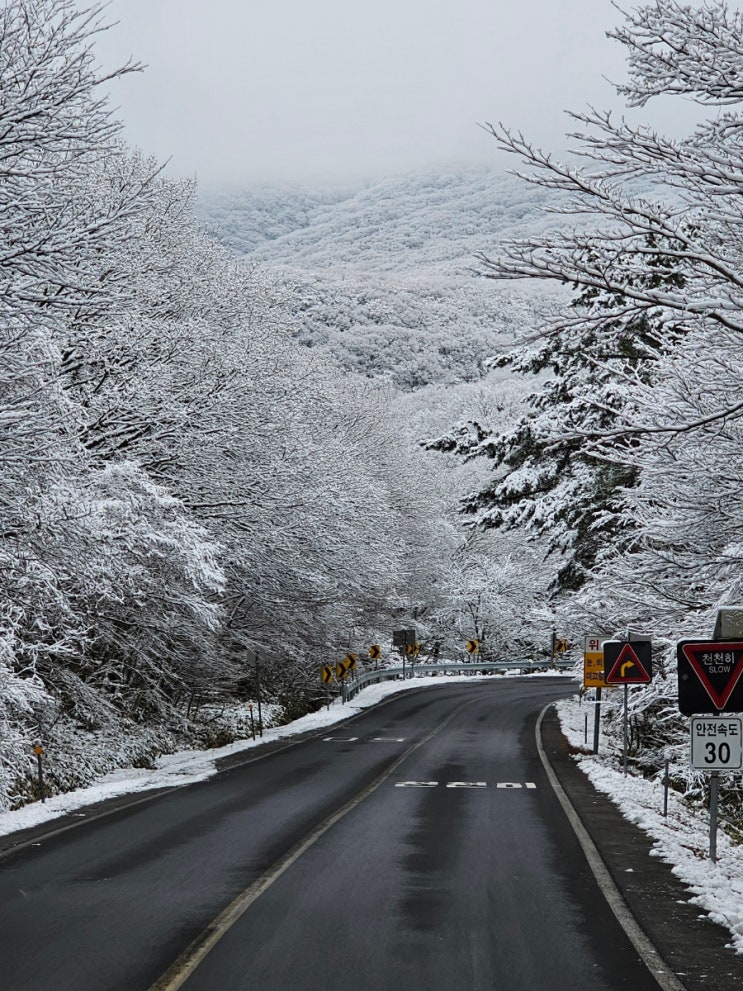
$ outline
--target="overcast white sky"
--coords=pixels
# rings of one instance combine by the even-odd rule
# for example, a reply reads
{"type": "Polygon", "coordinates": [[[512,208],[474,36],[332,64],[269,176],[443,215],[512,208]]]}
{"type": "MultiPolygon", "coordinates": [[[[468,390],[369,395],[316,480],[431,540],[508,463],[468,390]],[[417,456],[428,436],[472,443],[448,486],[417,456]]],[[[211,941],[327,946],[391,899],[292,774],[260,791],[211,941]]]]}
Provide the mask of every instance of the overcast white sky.
{"type": "MultiPolygon", "coordinates": [[[[471,161],[511,164],[477,123],[500,120],[522,130],[545,148],[559,149],[569,125],[564,109],[583,109],[589,101],[602,108],[615,105],[613,90],[603,76],[620,81],[625,74],[622,47],[604,36],[621,18],[609,0],[307,0],[111,0],[106,15],[120,23],[102,37],[98,46],[99,62],[110,69],[132,56],[148,65],[144,72],[116,83],[111,93],[130,142],[161,159],[172,158],[171,174],[196,176],[204,186],[281,179],[313,181],[366,177],[436,163],[471,161]]],[[[665,126],[668,108],[655,113],[665,126]]]]}

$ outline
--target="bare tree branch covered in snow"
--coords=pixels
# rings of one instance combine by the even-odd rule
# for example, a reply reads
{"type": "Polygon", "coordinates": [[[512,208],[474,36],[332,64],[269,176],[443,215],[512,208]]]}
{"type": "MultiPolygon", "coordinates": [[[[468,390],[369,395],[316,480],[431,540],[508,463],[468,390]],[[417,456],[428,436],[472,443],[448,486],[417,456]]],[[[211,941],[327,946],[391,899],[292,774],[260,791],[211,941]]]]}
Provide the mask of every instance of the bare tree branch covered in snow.
{"type": "MultiPolygon", "coordinates": [[[[537,375],[529,409],[514,427],[492,430],[480,423],[457,441],[465,457],[488,456],[496,462],[492,483],[472,497],[469,507],[481,525],[510,526],[550,538],[551,551],[567,553],[571,569],[559,590],[575,623],[614,632],[633,624],[669,646],[681,636],[710,632],[716,607],[740,600],[743,535],[737,506],[743,423],[740,383],[743,372],[743,116],[743,20],[724,0],[691,5],[671,0],[655,0],[625,15],[625,24],[611,35],[626,47],[631,78],[617,89],[637,108],[657,96],[689,98],[710,111],[686,138],[675,140],[593,108],[573,114],[572,155],[566,163],[534,147],[525,136],[500,124],[487,125],[501,149],[520,158],[522,180],[560,193],[553,233],[511,240],[498,255],[480,257],[485,276],[507,280],[525,277],[568,284],[574,289],[572,304],[536,336],[495,363],[537,375]]],[[[676,689],[669,667],[647,695],[647,716],[669,710],[676,689]]]]}

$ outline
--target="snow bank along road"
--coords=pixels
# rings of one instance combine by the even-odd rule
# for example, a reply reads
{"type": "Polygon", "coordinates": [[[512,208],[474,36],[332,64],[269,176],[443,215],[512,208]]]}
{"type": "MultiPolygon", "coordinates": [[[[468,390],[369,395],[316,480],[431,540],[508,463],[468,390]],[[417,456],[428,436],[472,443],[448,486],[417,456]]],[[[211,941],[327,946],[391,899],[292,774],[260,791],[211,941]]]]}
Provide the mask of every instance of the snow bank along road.
{"type": "Polygon", "coordinates": [[[311,739],[232,768],[210,780],[106,816],[6,855],[0,869],[0,982],[8,991],[157,991],[259,988],[263,991],[431,989],[450,991],[566,989],[657,991],[658,985],[612,914],[545,773],[535,745],[534,724],[545,703],[575,690],[570,681],[524,679],[432,688],[401,695],[311,739]]]}

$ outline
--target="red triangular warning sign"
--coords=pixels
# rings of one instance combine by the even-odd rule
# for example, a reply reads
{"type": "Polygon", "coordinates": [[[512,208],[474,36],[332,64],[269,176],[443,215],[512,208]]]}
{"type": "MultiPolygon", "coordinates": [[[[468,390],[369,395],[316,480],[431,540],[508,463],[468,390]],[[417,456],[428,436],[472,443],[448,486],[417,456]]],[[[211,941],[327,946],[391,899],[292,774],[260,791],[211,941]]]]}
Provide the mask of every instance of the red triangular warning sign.
{"type": "Polygon", "coordinates": [[[681,645],[682,652],[718,710],[724,709],[743,672],[743,643],[718,641],[714,642],[688,643],[681,645]]]}
{"type": "MultiPolygon", "coordinates": [[[[617,656],[610,668],[607,663],[606,683],[611,685],[632,684],[646,684],[651,682],[651,672],[649,660],[641,660],[639,655],[641,646],[643,655],[648,652],[651,644],[643,642],[634,644],[627,642],[622,645],[617,656]]],[[[605,658],[609,659],[606,649],[608,641],[604,643],[605,658]]]]}

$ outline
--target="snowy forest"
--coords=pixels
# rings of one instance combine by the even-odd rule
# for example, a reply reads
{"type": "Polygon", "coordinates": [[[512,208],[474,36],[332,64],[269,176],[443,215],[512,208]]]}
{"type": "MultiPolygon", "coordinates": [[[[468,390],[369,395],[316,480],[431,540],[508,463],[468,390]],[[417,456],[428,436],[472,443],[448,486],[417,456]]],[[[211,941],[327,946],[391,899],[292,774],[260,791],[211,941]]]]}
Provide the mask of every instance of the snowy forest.
{"type": "Polygon", "coordinates": [[[341,189],[259,188],[209,192],[167,176],[161,163],[127,147],[105,94],[110,80],[140,67],[100,67],[95,42],[106,22],[104,6],[59,0],[7,0],[0,17],[1,390],[0,809],[37,798],[34,747],[44,747],[50,790],[70,790],[117,766],[143,766],[178,746],[212,746],[248,733],[248,705],[261,689],[274,719],[287,721],[324,703],[319,668],[378,642],[390,664],[392,629],[414,625],[425,654],[461,658],[467,638],[479,639],[488,657],[548,662],[553,629],[580,650],[584,634],[640,631],[654,640],[656,679],[631,692],[633,767],[655,775],[670,756],[678,786],[689,791],[687,724],[676,704],[675,643],[686,636],[710,637],[717,607],[740,603],[743,526],[739,473],[743,207],[743,17],[721,0],[699,6],[659,0],[629,13],[613,35],[626,49],[628,77],[618,90],[631,108],[657,97],[697,101],[701,121],[685,139],[672,139],[597,109],[573,114],[572,150],[560,160],[502,124],[492,125],[494,168],[413,173],[341,189]],[[503,173],[508,152],[517,174],[503,173]]]}

